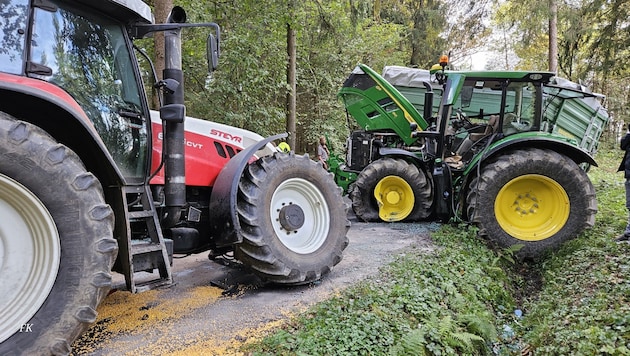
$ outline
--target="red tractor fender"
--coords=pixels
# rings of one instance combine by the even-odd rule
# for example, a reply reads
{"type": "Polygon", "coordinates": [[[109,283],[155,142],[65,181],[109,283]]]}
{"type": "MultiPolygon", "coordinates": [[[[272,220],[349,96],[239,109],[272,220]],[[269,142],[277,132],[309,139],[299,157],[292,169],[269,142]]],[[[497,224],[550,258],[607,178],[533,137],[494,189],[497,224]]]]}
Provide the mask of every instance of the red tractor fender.
{"type": "Polygon", "coordinates": [[[96,175],[105,184],[116,184],[124,181],[123,176],[117,167],[95,128],[82,108],[67,92],[57,86],[42,80],[4,73],[0,73],[0,92],[3,98],[0,110],[42,128],[58,142],[67,146],[77,153],[88,169],[96,175]]]}
{"type": "Polygon", "coordinates": [[[270,142],[287,137],[288,133],[282,133],[264,139],[244,149],[229,160],[217,177],[211,193],[209,209],[210,215],[210,220],[215,225],[211,227],[215,233],[215,240],[218,247],[220,247],[242,242],[241,229],[236,209],[238,188],[238,184],[245,169],[256,152],[261,149],[270,142]]]}
{"type": "Polygon", "coordinates": [[[0,72],[0,88],[15,92],[19,92],[36,97],[45,98],[59,106],[66,107],[66,110],[74,114],[82,120],[87,126],[91,126],[92,130],[96,131],[89,120],[87,116],[79,105],[69,94],[59,87],[44,81],[36,79],[4,73],[0,72]]]}

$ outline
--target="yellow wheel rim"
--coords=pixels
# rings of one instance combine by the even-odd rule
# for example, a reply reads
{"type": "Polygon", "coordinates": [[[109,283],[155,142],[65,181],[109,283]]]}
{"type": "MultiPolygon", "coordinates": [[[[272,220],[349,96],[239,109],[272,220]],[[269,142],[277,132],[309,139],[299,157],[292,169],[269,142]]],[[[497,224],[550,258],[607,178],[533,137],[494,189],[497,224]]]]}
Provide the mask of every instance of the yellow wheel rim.
{"type": "Polygon", "coordinates": [[[402,220],[409,216],[413,209],[415,200],[414,194],[410,185],[403,179],[397,176],[387,176],[379,181],[374,190],[374,195],[379,207],[379,217],[384,221],[392,222],[402,220]]]}
{"type": "Polygon", "coordinates": [[[567,194],[563,187],[552,179],[541,175],[530,174],[513,179],[503,186],[496,197],[494,210],[498,223],[505,232],[518,239],[528,241],[539,241],[550,237],[557,233],[567,222],[570,212],[570,202],[567,194]]]}

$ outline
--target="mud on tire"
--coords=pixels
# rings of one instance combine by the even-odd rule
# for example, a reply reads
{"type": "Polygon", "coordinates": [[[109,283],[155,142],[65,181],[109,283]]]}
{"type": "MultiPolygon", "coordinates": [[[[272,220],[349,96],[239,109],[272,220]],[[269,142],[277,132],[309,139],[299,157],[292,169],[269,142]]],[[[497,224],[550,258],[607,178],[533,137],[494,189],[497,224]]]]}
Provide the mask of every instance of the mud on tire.
{"type": "Polygon", "coordinates": [[[0,242],[4,251],[11,253],[27,236],[16,236],[12,232],[24,232],[11,224],[40,227],[50,222],[52,234],[29,230],[31,239],[38,238],[29,251],[39,258],[32,258],[27,271],[5,273],[10,266],[1,264],[2,285],[0,291],[7,303],[0,306],[0,329],[8,338],[0,340],[0,355],[25,354],[34,355],[67,354],[71,352],[71,344],[96,318],[96,308],[111,287],[111,270],[118,248],[113,236],[113,211],[104,201],[102,188],[96,177],[86,171],[78,156],[65,146],[57,143],[41,129],[0,112],[0,176],[4,190],[0,190],[0,204],[4,209],[20,216],[19,221],[7,221],[3,216],[0,220],[0,242]],[[52,285],[49,293],[45,292],[41,295],[28,281],[29,276],[49,281],[52,285]],[[23,203],[34,208],[35,213],[20,213],[19,206],[23,203]],[[33,298],[36,302],[32,309],[27,308],[21,303],[24,298],[33,298]],[[7,291],[10,279],[18,285],[7,291]],[[8,304],[15,307],[10,310],[2,310],[8,304]],[[46,249],[52,246],[58,253],[46,249]],[[54,267],[59,267],[55,277],[54,267]],[[40,265],[46,260],[46,266],[40,265]]]}
{"type": "Polygon", "coordinates": [[[237,211],[242,231],[243,242],[237,245],[235,251],[236,257],[251,269],[264,280],[278,284],[293,285],[305,284],[319,279],[328,273],[342,258],[342,253],[348,244],[347,232],[351,223],[347,220],[347,208],[341,196],[341,188],[335,184],[331,173],[326,172],[320,165],[305,156],[297,156],[292,152],[288,154],[277,153],[260,159],[248,166],[239,184],[237,211]]]}
{"type": "Polygon", "coordinates": [[[576,163],[565,156],[551,150],[530,148],[506,153],[495,158],[483,167],[479,177],[471,180],[466,199],[466,216],[479,227],[479,234],[487,238],[501,248],[506,248],[516,244],[524,244],[523,248],[516,255],[523,258],[534,258],[539,256],[546,250],[556,248],[564,242],[574,238],[586,228],[594,225],[597,207],[595,190],[587,175],[576,163]]]}

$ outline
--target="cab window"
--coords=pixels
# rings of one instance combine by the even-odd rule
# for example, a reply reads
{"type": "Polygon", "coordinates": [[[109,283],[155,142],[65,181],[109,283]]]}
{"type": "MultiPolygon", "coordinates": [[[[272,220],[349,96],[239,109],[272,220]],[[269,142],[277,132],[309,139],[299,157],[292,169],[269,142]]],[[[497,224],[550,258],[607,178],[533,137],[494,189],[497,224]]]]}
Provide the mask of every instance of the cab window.
{"type": "Polygon", "coordinates": [[[3,16],[0,20],[0,71],[15,74],[21,74],[23,71],[26,29],[27,29],[28,0],[0,0],[0,12],[3,16]]]}
{"type": "Polygon", "coordinates": [[[141,178],[146,174],[145,167],[148,146],[146,120],[141,98],[142,92],[134,71],[134,58],[129,50],[125,29],[120,23],[57,3],[59,7],[54,11],[36,8],[34,14],[29,67],[33,69],[27,74],[50,82],[62,88],[72,96],[83,109],[92,122],[121,171],[128,178],[141,178]]]}

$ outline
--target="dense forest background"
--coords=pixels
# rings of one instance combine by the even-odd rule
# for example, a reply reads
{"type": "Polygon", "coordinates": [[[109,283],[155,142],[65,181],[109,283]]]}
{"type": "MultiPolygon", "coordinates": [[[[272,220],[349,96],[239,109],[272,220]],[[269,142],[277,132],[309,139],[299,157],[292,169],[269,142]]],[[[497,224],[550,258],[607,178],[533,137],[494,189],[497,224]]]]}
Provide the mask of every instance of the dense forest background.
{"type": "MultiPolygon", "coordinates": [[[[560,76],[582,84],[606,96],[609,113],[618,122],[630,121],[627,110],[630,100],[630,0],[449,0],[213,0],[150,0],[158,22],[162,22],[173,4],[186,8],[189,22],[215,22],[222,26],[220,68],[208,76],[205,52],[205,30],[184,30],[184,66],[187,109],[189,115],[245,128],[265,136],[296,129],[289,142],[297,153],[312,153],[319,135],[327,135],[338,152],[348,132],[348,123],[343,109],[335,94],[357,63],[365,63],[379,72],[386,65],[410,66],[427,69],[438,61],[440,54],[449,54],[454,69],[533,70],[552,70],[560,76]]],[[[143,48],[156,57],[161,54],[153,52],[153,42],[146,42],[143,48]]]]}

